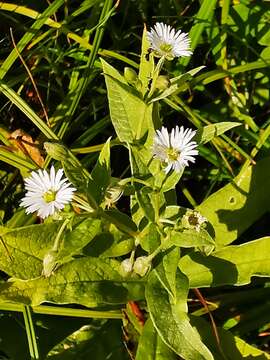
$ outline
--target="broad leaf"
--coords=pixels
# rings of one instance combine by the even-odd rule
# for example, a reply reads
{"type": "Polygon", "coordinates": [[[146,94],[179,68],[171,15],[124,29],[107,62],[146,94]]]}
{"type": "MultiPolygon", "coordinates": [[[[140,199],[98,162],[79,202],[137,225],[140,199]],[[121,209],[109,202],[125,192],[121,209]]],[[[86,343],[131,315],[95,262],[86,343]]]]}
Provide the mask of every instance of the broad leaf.
{"type": "Polygon", "coordinates": [[[14,279],[0,285],[0,300],[24,303],[36,306],[46,301],[60,304],[67,303],[75,303],[90,307],[118,304],[125,303],[130,300],[136,300],[136,296],[141,296],[143,283],[139,280],[130,280],[130,286],[127,280],[124,282],[118,271],[119,269],[119,264],[116,260],[85,257],[76,259],[61,266],[53,273],[48,277],[41,277],[30,280],[24,280],[14,279]]]}
{"type": "Polygon", "coordinates": [[[54,241],[58,231],[62,225],[62,221],[54,223],[46,224],[32,225],[14,229],[1,228],[0,259],[0,269],[11,276],[26,279],[33,278],[41,275],[43,267],[42,264],[43,259],[46,254],[53,246],[54,241]]]}
{"type": "Polygon", "coordinates": [[[140,337],[137,351],[135,360],[176,360],[177,355],[163,342],[157,333],[152,323],[151,319],[148,319],[143,328],[142,334],[140,337]]]}
{"type": "Polygon", "coordinates": [[[119,74],[117,70],[115,69],[104,60],[101,60],[105,77],[106,84],[108,92],[108,96],[111,120],[120,141],[131,143],[136,139],[138,140],[142,138],[150,127],[152,127],[152,120],[151,115],[152,111],[152,107],[147,105],[139,96],[133,88],[129,86],[123,76],[119,74]]]}
{"type": "Polygon", "coordinates": [[[188,281],[184,275],[179,272],[177,274],[177,303],[169,294],[160,281],[157,271],[153,270],[149,276],[146,288],[146,298],[150,316],[155,328],[162,339],[173,351],[184,359],[213,360],[213,356],[202,342],[196,329],[191,326],[187,313],[187,303],[188,281]]]}
{"type": "Polygon", "coordinates": [[[199,232],[193,229],[184,229],[182,230],[176,231],[174,230],[170,232],[170,237],[168,240],[168,245],[175,245],[175,246],[188,248],[193,247],[213,246],[215,245],[214,241],[211,237],[206,230],[202,229],[199,232]]]}
{"type": "Polygon", "coordinates": [[[217,345],[217,340],[213,334],[213,330],[211,325],[202,318],[193,316],[191,316],[191,321],[192,325],[196,327],[200,333],[202,337],[203,341],[208,347],[211,351],[213,355],[215,360],[222,360],[227,359],[240,360],[244,359],[253,360],[265,360],[270,359],[270,355],[248,344],[243,340],[229,332],[221,328],[217,328],[218,332],[218,336],[220,341],[220,346],[217,345]]]}
{"type": "Polygon", "coordinates": [[[270,188],[265,185],[270,177],[270,159],[269,157],[257,162],[256,166],[250,165],[235,178],[232,183],[228,184],[213,194],[200,205],[196,209],[207,218],[214,228],[215,234],[215,239],[217,246],[221,246],[232,243],[235,240],[251,225],[265,213],[269,210],[270,188]]]}
{"type": "Polygon", "coordinates": [[[242,245],[229,246],[219,251],[214,252],[209,256],[207,257],[197,252],[193,252],[181,258],[179,264],[180,269],[184,272],[189,279],[191,288],[227,285],[242,285],[250,283],[252,276],[261,276],[270,277],[270,237],[266,237],[249,242],[242,245]]]}

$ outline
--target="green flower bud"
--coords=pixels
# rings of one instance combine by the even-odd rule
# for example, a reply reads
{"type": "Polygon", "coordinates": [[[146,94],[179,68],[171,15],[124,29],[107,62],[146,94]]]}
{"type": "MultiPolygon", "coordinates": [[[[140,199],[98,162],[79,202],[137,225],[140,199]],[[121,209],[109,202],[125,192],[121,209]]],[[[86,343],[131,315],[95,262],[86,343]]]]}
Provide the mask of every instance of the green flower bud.
{"type": "Polygon", "coordinates": [[[136,84],[138,78],[137,74],[133,69],[129,67],[125,67],[124,70],[124,76],[128,83],[131,84],[136,84]]]}
{"type": "Polygon", "coordinates": [[[122,195],[123,193],[123,186],[119,185],[118,182],[112,181],[112,182],[107,188],[105,194],[105,207],[108,208],[112,207],[112,205],[118,201],[122,195]]]}
{"type": "Polygon", "coordinates": [[[158,77],[156,81],[156,88],[162,91],[166,90],[168,87],[169,89],[170,83],[171,85],[169,77],[165,75],[162,75],[158,76],[158,77]]]}
{"type": "Polygon", "coordinates": [[[134,264],[133,269],[134,272],[142,277],[147,273],[151,266],[151,264],[147,256],[142,256],[136,259],[134,264]]]}
{"type": "Polygon", "coordinates": [[[55,142],[45,142],[44,145],[44,147],[48,155],[52,157],[52,158],[56,160],[63,161],[67,160],[67,159],[69,155],[68,150],[63,144],[55,142]]]}
{"type": "Polygon", "coordinates": [[[126,259],[121,262],[120,268],[120,272],[122,276],[127,276],[132,273],[133,267],[133,263],[130,258],[126,259]]]}
{"type": "Polygon", "coordinates": [[[57,263],[57,251],[53,250],[51,250],[44,256],[43,263],[43,274],[45,277],[49,277],[52,274],[56,267],[57,263]]]}

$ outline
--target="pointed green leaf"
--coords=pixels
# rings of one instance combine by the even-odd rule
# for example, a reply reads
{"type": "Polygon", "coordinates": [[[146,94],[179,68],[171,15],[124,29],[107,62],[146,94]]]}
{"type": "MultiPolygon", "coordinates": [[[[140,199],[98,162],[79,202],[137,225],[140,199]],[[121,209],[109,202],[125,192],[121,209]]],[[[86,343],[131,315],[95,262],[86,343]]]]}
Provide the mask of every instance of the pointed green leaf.
{"type": "Polygon", "coordinates": [[[159,335],[165,343],[168,346],[178,355],[185,359],[208,360],[213,360],[213,357],[207,348],[201,341],[200,337],[195,328],[190,325],[189,319],[187,313],[187,303],[188,282],[185,276],[179,272],[177,274],[177,303],[172,299],[166,290],[162,285],[159,279],[158,273],[154,270],[150,273],[146,287],[146,299],[151,319],[159,335]]]}
{"type": "Polygon", "coordinates": [[[105,199],[106,191],[110,183],[111,176],[110,161],[110,137],[104,145],[101,151],[97,162],[91,174],[91,178],[88,182],[88,188],[87,190],[91,197],[95,200],[98,205],[105,199]]]}
{"type": "Polygon", "coordinates": [[[235,127],[242,125],[242,123],[234,122],[223,122],[219,123],[213,124],[205,126],[201,129],[197,130],[196,137],[195,135],[194,140],[201,144],[204,144],[210,141],[214,138],[235,127]]]}
{"type": "Polygon", "coordinates": [[[162,259],[162,261],[158,267],[155,270],[159,279],[159,280],[174,300],[176,302],[177,293],[176,290],[177,289],[176,282],[176,274],[180,256],[180,252],[179,249],[174,247],[166,252],[162,259]]]}
{"type": "Polygon", "coordinates": [[[141,92],[144,97],[148,90],[149,92],[149,83],[153,73],[154,67],[154,60],[153,56],[150,52],[149,54],[150,45],[146,35],[147,31],[145,27],[144,29],[142,39],[141,57],[140,60],[139,75],[138,75],[140,82],[141,80],[142,87],[141,92]]]}
{"type": "Polygon", "coordinates": [[[98,219],[80,217],[78,216],[76,220],[75,224],[72,224],[72,229],[68,230],[65,232],[63,244],[58,254],[58,258],[62,258],[67,257],[71,258],[72,256],[77,255],[81,253],[83,248],[92,241],[97,234],[101,231],[101,221],[98,219]]]}
{"type": "Polygon", "coordinates": [[[118,137],[121,141],[130,143],[137,139],[141,139],[146,133],[149,128],[152,127],[152,107],[147,105],[143,101],[139,96],[135,89],[129,86],[123,76],[119,74],[117,70],[107,63],[105,60],[101,59],[103,69],[105,76],[105,80],[108,92],[108,97],[111,119],[118,137]]]}

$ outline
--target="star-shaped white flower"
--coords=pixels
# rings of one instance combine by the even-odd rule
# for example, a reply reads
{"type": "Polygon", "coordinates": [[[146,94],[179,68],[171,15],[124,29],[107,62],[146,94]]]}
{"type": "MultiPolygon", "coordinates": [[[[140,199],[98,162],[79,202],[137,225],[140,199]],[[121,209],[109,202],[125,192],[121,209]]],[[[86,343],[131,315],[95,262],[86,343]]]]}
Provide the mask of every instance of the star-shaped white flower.
{"type": "Polygon", "coordinates": [[[65,204],[70,203],[73,197],[73,194],[76,189],[72,187],[67,178],[62,179],[63,173],[63,169],[59,169],[56,173],[53,166],[52,166],[49,173],[45,170],[32,171],[31,176],[24,180],[25,184],[26,193],[20,204],[22,206],[26,208],[26,212],[27,214],[36,212],[41,218],[45,218],[64,208],[65,204]]]}
{"type": "Polygon", "coordinates": [[[182,126],[179,128],[177,125],[169,134],[168,131],[165,127],[162,127],[161,130],[157,130],[154,139],[153,147],[152,149],[154,158],[161,160],[166,166],[164,170],[167,175],[171,169],[175,170],[177,172],[181,172],[185,166],[188,166],[188,162],[195,162],[194,156],[198,155],[197,144],[196,142],[191,140],[197,132],[190,129],[186,129],[182,126]]]}
{"type": "Polygon", "coordinates": [[[187,33],[181,32],[181,30],[176,31],[172,26],[162,23],[158,22],[147,33],[147,37],[150,43],[151,48],[157,56],[161,57],[164,56],[169,60],[171,60],[175,57],[190,56],[192,53],[190,46],[190,39],[187,33]]]}

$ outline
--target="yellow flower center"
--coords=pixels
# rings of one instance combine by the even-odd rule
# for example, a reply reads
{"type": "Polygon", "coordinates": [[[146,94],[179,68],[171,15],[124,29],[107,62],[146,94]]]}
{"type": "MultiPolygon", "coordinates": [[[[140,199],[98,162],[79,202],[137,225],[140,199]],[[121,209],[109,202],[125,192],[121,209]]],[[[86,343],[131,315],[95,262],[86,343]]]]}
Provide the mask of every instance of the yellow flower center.
{"type": "Polygon", "coordinates": [[[52,190],[50,190],[46,192],[43,196],[44,201],[47,203],[49,203],[55,200],[56,198],[56,196],[57,192],[52,190]]]}
{"type": "Polygon", "coordinates": [[[171,147],[172,148],[168,148],[166,152],[167,156],[168,157],[170,161],[177,161],[179,157],[180,153],[180,151],[176,149],[171,147]]]}
{"type": "Polygon", "coordinates": [[[171,45],[167,43],[164,43],[160,45],[160,50],[165,53],[170,54],[173,48],[172,45],[171,45]]]}

